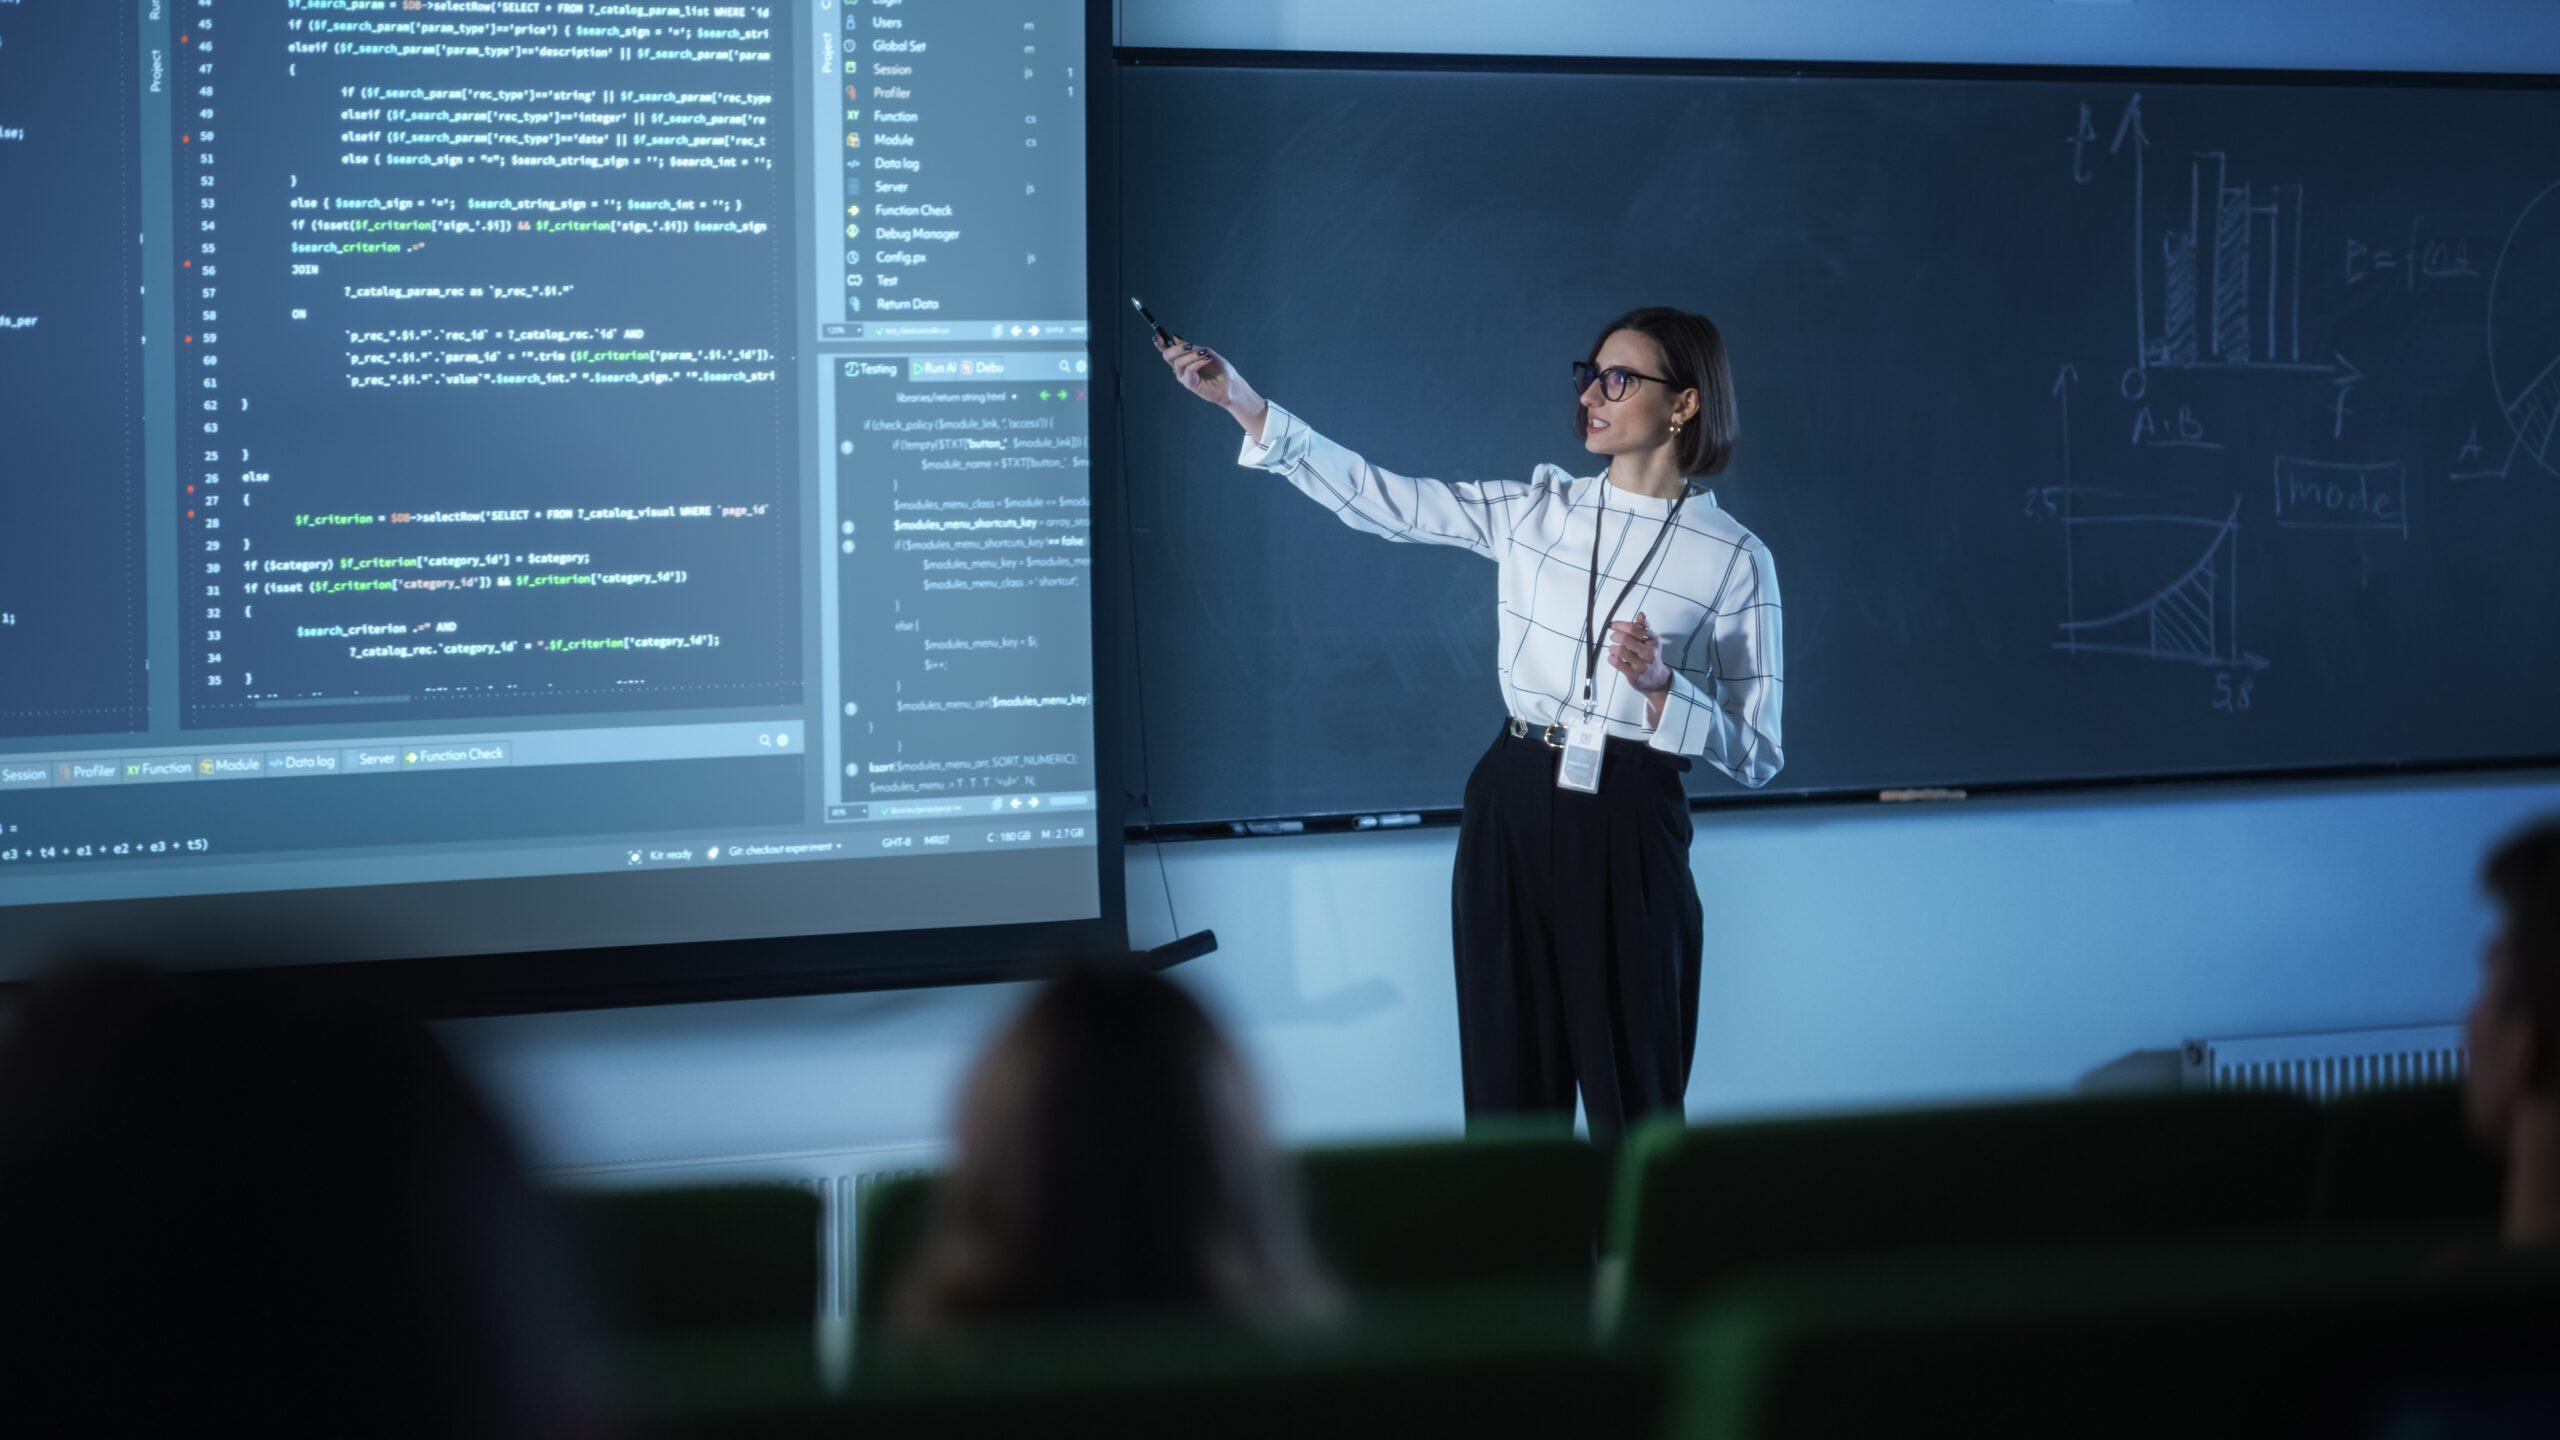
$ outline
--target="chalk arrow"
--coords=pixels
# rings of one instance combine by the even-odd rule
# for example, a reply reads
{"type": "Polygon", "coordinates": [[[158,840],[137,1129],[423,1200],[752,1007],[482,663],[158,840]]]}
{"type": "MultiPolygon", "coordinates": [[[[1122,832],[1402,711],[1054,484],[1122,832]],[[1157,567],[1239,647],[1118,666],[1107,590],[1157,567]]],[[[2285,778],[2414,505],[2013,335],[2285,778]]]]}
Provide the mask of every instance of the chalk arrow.
{"type": "Polygon", "coordinates": [[[2146,146],[2150,143],[2141,123],[2141,96],[2138,91],[2129,100],[2121,116],[2109,146],[2110,154],[2120,150],[2129,134],[2139,146],[2146,146]]]}

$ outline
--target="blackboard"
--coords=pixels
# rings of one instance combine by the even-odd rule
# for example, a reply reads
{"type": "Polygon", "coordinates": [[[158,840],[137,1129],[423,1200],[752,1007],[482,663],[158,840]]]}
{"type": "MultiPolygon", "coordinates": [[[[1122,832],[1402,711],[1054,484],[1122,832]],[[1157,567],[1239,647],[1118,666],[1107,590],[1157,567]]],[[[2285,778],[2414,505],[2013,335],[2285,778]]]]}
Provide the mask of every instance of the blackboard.
{"type": "MultiPolygon", "coordinates": [[[[1666,303],[1713,316],[1734,358],[1742,443],[1717,498],[1771,547],[1787,601],[1784,770],[1761,796],[2472,763],[2560,754],[2560,120],[2560,93],[2531,84],[2008,73],[1707,74],[1215,65],[1123,64],[1121,274],[1175,329],[1222,350],[1261,391],[1383,466],[1446,480],[1525,476],[1542,460],[1597,473],[1572,433],[1569,367],[1613,314],[1666,303]]],[[[1131,770],[1152,824],[1447,808],[1498,723],[1493,566],[1466,553],[1356,534],[1276,478],[1234,466],[1238,427],[1170,383],[1137,324],[1120,333],[1141,747],[1131,770]]],[[[1701,764],[1693,795],[1741,793],[1701,764]]]]}

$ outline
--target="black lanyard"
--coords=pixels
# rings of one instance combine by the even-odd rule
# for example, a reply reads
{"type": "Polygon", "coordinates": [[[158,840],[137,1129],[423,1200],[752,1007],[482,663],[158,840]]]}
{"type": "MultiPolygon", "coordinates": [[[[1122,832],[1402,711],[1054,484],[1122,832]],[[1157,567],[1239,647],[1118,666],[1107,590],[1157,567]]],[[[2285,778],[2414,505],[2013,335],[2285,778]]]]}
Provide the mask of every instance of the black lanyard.
{"type": "Polygon", "coordinates": [[[1605,642],[1601,638],[1644,572],[1667,539],[1688,496],[1685,491],[1672,505],[1653,541],[1621,590],[1595,633],[1593,617],[1600,580],[1600,541],[1606,510],[1606,491],[1608,483],[1604,474],[1600,482],[1599,510],[1595,517],[1595,532],[1586,601],[1586,611],[1583,638],[1587,652],[1583,701],[1588,715],[1594,702],[1596,670],[1605,642]]]}

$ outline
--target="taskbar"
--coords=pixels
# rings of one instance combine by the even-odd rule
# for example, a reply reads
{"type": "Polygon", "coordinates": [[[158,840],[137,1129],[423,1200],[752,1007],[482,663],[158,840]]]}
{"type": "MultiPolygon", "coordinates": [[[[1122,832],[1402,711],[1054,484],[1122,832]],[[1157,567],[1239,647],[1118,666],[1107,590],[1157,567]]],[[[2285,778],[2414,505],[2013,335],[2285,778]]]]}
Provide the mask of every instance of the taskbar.
{"type": "Polygon", "coordinates": [[[1089,808],[1081,812],[1042,811],[1034,819],[1005,814],[818,833],[803,830],[684,835],[469,849],[414,847],[310,855],[222,852],[196,837],[154,835],[94,839],[73,844],[20,845],[0,840],[0,907],[371,885],[502,879],[1092,846],[1099,840],[1096,818],[1089,808]]]}

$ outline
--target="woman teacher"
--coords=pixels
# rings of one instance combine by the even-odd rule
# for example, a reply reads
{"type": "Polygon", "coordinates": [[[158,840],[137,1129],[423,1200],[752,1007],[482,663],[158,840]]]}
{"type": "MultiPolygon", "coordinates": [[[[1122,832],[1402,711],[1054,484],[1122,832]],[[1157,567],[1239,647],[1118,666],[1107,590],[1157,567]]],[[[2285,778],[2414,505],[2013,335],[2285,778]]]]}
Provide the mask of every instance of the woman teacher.
{"type": "Polygon", "coordinates": [[[1693,828],[1680,775],[1697,755],[1745,786],[1763,786],[1782,766],[1779,590],[1770,551],[1695,481],[1721,472],[1734,452],[1736,417],[1727,353],[1711,321],[1673,308],[1645,308],[1613,320],[1573,371],[1577,438],[1605,467],[1591,479],[1541,464],[1527,481],[1439,482],[1382,470],[1261,397],[1223,356],[1175,337],[1157,346],[1183,387],[1229,412],[1247,432],[1239,463],[1279,474],[1355,528],[1399,541],[1462,546],[1497,563],[1500,606],[1497,670],[1510,715],[1467,781],[1454,875],[1453,936],[1467,1118],[1573,1111],[1577,1086],[1592,1136],[1613,1145],[1638,1118],[1682,1109],[1696,1038],[1704,918],[1687,854],[1693,828]]]}

